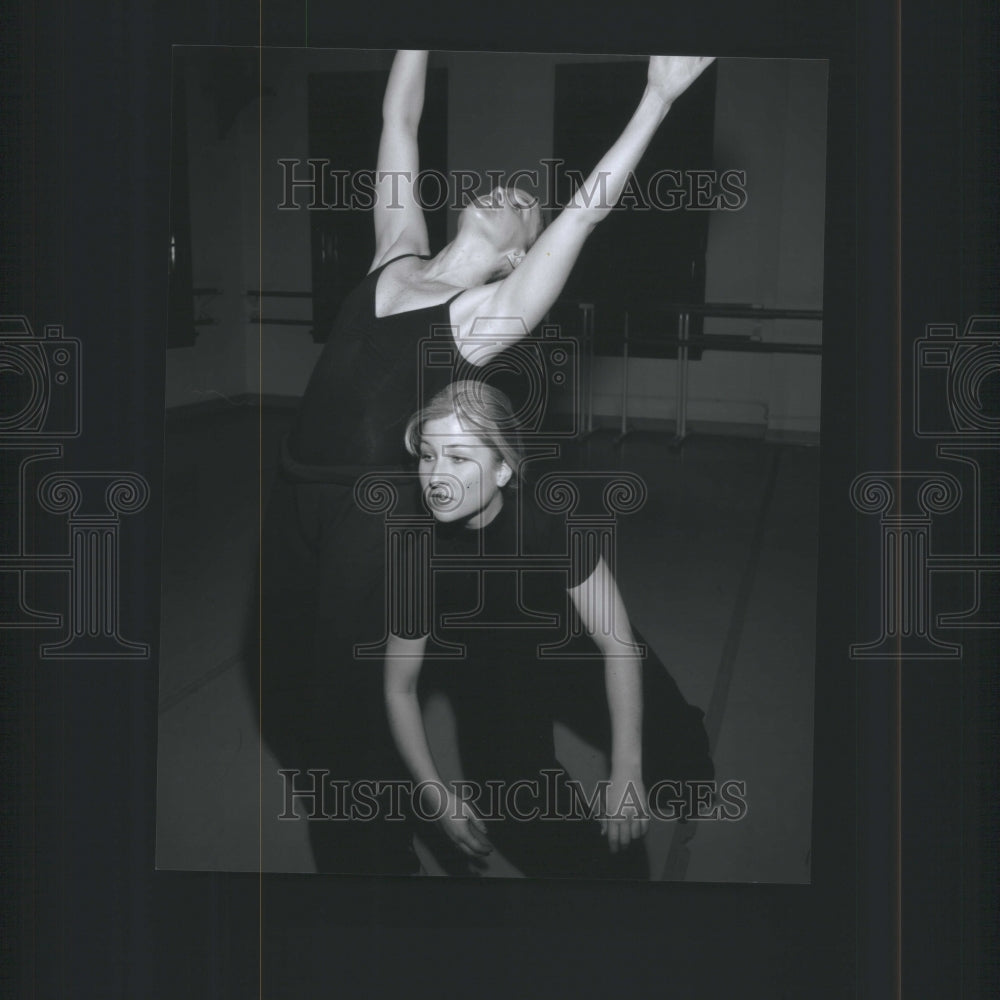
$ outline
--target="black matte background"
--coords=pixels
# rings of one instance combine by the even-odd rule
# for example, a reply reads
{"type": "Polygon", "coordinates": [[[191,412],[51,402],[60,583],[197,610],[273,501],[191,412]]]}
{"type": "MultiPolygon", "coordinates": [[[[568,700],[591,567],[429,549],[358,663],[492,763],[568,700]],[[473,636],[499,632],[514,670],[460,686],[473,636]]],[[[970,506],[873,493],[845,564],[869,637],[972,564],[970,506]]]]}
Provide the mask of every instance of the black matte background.
{"type": "Polygon", "coordinates": [[[273,3],[260,8],[237,0],[89,4],[42,0],[3,14],[3,313],[25,313],[36,327],[58,322],[83,343],[84,434],[66,447],[66,468],[139,471],[154,487],[151,506],[123,527],[123,635],[157,644],[169,157],[170,45],[180,43],[465,48],[549,51],[711,51],[721,55],[811,56],[831,59],[823,388],[824,441],[813,870],[811,887],[396,882],[153,872],[156,663],[39,663],[33,636],[3,634],[3,779],[9,803],[3,828],[6,996],[132,998],[441,996],[891,997],[994,996],[998,970],[987,960],[995,883],[995,632],[967,636],[964,663],[902,666],[902,754],[897,758],[896,669],[884,663],[851,664],[846,654],[878,593],[875,538],[849,506],[847,489],[856,472],[933,466],[933,452],[910,436],[910,344],[929,321],[962,323],[969,313],[996,311],[997,16],[968,1],[816,6],[773,0],[652,5],[638,0],[537,9],[531,4],[273,3]],[[896,107],[903,124],[902,229],[896,229],[896,107]],[[894,823],[894,777],[901,773],[904,793],[901,855],[894,823]],[[901,927],[903,980],[897,980],[896,930],[901,927]],[[901,862],[902,922],[898,922],[896,866],[901,862]],[[896,43],[902,52],[902,90],[896,92],[896,43]],[[897,302],[901,302],[902,347],[896,348],[897,302]]]}

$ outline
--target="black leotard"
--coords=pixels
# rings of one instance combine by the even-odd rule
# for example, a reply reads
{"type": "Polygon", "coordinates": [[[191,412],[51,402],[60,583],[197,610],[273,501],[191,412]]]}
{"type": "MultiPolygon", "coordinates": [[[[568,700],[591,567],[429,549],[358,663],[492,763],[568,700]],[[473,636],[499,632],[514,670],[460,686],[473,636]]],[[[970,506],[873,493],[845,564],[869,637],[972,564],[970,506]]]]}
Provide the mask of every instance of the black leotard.
{"type": "Polygon", "coordinates": [[[424,400],[451,381],[449,370],[426,368],[421,364],[420,345],[435,330],[450,326],[449,306],[457,295],[440,304],[380,317],[376,316],[375,301],[377,282],[385,268],[403,257],[419,256],[410,254],[395,258],[370,273],[343,303],[334,328],[318,360],[304,394],[288,444],[288,453],[297,463],[317,467],[393,467],[407,461],[402,439],[405,424],[418,406],[422,379],[424,400]]]}

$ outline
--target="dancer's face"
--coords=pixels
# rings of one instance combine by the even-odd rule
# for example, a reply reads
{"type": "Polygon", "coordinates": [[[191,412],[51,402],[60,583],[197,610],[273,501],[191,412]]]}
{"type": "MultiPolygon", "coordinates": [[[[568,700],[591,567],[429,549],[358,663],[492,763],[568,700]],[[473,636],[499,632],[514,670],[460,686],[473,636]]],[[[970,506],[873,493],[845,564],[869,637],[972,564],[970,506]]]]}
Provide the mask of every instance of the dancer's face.
{"type": "Polygon", "coordinates": [[[490,192],[470,201],[463,210],[460,227],[472,226],[489,239],[496,249],[503,253],[515,251],[524,252],[534,241],[542,227],[541,211],[538,199],[519,188],[496,187],[490,192]]]}
{"type": "Polygon", "coordinates": [[[424,502],[437,521],[445,522],[465,521],[469,529],[482,527],[493,520],[503,505],[502,487],[511,479],[512,470],[482,439],[464,429],[457,416],[453,415],[426,421],[421,432],[418,472],[424,502]]]}

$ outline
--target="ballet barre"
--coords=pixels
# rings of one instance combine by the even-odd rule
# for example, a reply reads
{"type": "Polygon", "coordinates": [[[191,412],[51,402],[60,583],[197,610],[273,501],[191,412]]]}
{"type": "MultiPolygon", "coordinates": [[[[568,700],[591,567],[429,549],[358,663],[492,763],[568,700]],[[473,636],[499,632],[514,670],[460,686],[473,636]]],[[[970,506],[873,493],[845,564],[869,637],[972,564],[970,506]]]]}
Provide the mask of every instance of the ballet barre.
{"type": "Polygon", "coordinates": [[[315,327],[315,319],[278,318],[260,316],[261,298],[302,299],[313,299],[313,292],[250,289],[246,293],[247,298],[253,300],[253,311],[247,322],[263,325],[275,325],[309,327],[315,327]]]}
{"type": "Polygon", "coordinates": [[[630,329],[630,311],[625,311],[623,321],[621,412],[620,432],[614,443],[620,443],[628,433],[628,366],[630,345],[669,345],[677,347],[675,432],[672,444],[680,447],[687,435],[687,418],[690,350],[694,349],[746,353],[822,355],[822,345],[813,343],[764,341],[749,335],[727,334],[692,335],[690,331],[691,317],[754,320],[802,320],[822,322],[822,310],[768,308],[738,304],[666,304],[647,311],[676,315],[676,333],[648,337],[636,337],[630,329]]]}

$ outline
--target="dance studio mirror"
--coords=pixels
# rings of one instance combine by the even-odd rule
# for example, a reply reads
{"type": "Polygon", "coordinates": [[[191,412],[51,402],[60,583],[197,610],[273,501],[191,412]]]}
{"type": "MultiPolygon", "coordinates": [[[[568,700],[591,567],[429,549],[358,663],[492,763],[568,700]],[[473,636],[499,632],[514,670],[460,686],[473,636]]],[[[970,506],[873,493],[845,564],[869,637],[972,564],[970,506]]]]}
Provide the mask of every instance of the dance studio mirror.
{"type": "Polygon", "coordinates": [[[156,854],[159,869],[423,876],[809,883],[810,875],[828,69],[822,60],[180,47],[174,49],[156,854]]]}

